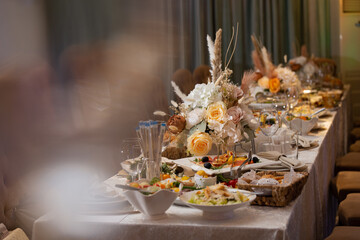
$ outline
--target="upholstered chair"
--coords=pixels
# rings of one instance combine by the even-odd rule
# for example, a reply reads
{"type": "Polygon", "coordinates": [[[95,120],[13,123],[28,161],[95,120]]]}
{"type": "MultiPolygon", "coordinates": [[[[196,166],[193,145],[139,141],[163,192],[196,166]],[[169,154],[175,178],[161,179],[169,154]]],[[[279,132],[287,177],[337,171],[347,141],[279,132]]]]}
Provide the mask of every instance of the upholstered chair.
{"type": "Polygon", "coordinates": [[[206,65],[200,65],[194,70],[193,74],[193,78],[196,84],[207,83],[209,82],[207,81],[211,78],[210,67],[206,65]]]}

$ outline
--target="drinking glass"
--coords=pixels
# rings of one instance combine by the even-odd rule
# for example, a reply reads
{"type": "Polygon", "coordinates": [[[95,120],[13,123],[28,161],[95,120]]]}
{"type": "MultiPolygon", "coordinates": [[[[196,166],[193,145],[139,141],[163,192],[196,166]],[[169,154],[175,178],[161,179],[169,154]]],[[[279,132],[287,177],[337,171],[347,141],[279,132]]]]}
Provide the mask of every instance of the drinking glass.
{"type": "Polygon", "coordinates": [[[130,139],[124,139],[122,142],[120,149],[120,154],[119,158],[121,159],[121,166],[131,177],[131,181],[136,181],[137,176],[140,179],[142,170],[143,170],[145,161],[143,160],[143,156],[138,138],[132,138],[130,139]]]}
{"type": "Polygon", "coordinates": [[[273,109],[267,109],[269,110],[264,110],[260,112],[259,119],[261,133],[262,132],[265,136],[269,137],[269,141],[270,139],[269,145],[271,145],[273,141],[272,140],[272,136],[276,133],[279,128],[279,116],[277,111],[273,109]]]}
{"type": "Polygon", "coordinates": [[[285,114],[287,110],[287,98],[285,94],[280,94],[275,96],[274,95],[274,100],[272,104],[272,107],[278,112],[279,118],[279,128],[283,127],[282,126],[282,118],[285,114]]]}
{"type": "Polygon", "coordinates": [[[288,111],[292,109],[297,105],[299,97],[299,91],[297,87],[292,85],[293,86],[288,87],[285,91],[286,98],[287,102],[287,108],[288,111]]]}

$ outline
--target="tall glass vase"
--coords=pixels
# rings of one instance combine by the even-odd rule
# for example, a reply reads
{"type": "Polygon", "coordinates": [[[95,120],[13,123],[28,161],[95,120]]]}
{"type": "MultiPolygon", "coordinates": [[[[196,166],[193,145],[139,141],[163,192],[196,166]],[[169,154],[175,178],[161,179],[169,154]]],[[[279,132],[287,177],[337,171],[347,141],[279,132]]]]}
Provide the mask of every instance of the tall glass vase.
{"type": "Polygon", "coordinates": [[[146,160],[146,179],[150,181],[155,177],[160,179],[161,171],[161,155],[157,156],[151,160],[148,157],[146,160]]]}

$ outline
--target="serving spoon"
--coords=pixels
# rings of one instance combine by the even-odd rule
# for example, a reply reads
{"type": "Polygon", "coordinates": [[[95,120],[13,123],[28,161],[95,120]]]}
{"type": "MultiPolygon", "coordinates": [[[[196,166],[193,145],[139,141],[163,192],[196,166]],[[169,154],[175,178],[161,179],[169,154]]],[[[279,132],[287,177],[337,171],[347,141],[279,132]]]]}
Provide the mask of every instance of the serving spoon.
{"type": "Polygon", "coordinates": [[[308,116],[310,117],[310,118],[321,113],[322,112],[326,110],[326,108],[323,108],[319,109],[319,110],[315,112],[308,116]]]}

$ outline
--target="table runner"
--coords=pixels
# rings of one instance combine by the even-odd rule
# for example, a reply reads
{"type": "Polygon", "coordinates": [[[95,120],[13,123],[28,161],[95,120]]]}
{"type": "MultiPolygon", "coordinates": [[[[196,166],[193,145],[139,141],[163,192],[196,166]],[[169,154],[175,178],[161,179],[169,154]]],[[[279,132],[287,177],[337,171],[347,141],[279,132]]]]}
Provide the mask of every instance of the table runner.
{"type": "MultiPolygon", "coordinates": [[[[146,220],[141,213],[112,216],[82,216],[72,217],[71,221],[61,221],[58,215],[48,214],[38,219],[34,224],[33,235],[33,240],[52,239],[177,239],[254,239],[272,239],[276,240],[285,239],[322,239],[330,234],[334,225],[337,206],[336,200],[329,192],[329,188],[334,172],[335,159],[346,152],[348,125],[349,99],[349,87],[346,86],[342,101],[337,111],[330,112],[329,116],[321,119],[322,124],[326,125],[326,129],[315,134],[309,136],[319,141],[320,147],[306,151],[300,151],[299,159],[309,166],[309,178],[300,196],[288,206],[282,208],[261,206],[251,206],[235,210],[236,215],[233,219],[217,221],[211,221],[202,218],[202,212],[198,210],[174,205],[170,207],[167,213],[168,217],[160,220],[146,220]]],[[[107,181],[111,185],[116,182],[116,175],[107,181]]]]}

